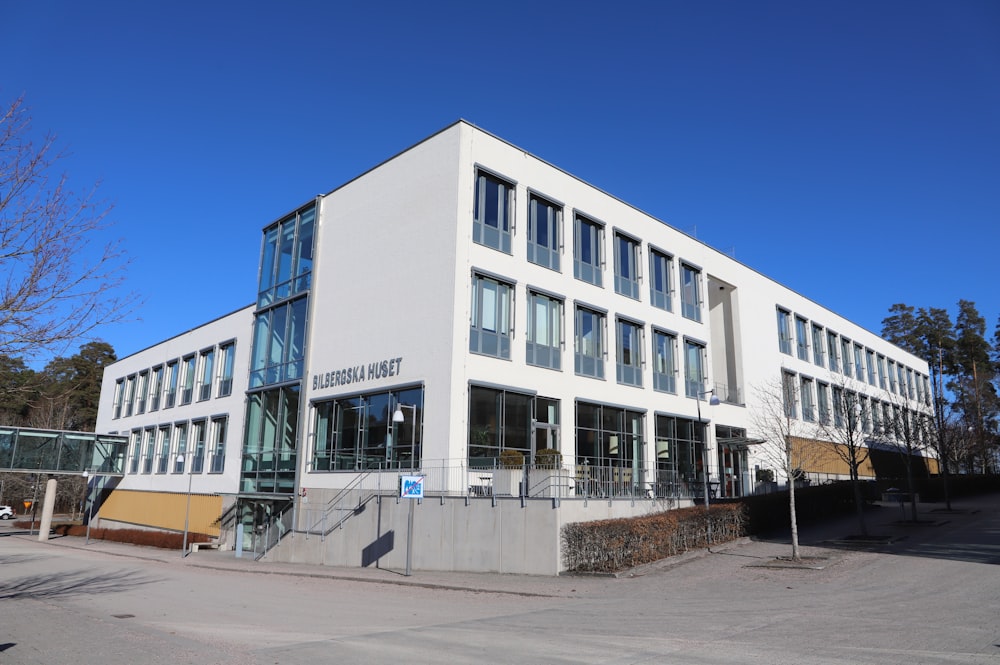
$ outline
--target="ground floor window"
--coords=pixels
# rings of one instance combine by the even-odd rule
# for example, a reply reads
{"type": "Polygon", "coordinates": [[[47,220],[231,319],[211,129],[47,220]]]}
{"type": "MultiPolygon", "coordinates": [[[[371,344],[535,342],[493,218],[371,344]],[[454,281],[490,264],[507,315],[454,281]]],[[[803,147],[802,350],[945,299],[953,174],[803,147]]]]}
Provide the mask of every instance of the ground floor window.
{"type": "Polygon", "coordinates": [[[247,398],[245,437],[242,456],[241,491],[246,492],[291,494],[294,490],[298,434],[299,384],[294,384],[253,392],[247,398]]]}
{"type": "Polygon", "coordinates": [[[521,462],[530,461],[531,451],[531,427],[533,395],[498,388],[470,386],[469,439],[468,458],[470,466],[491,467],[498,465],[502,451],[513,451],[521,455],[521,462]]]}
{"type": "Polygon", "coordinates": [[[703,486],[705,424],[695,420],[674,416],[658,414],[656,418],[656,482],[655,492],[656,496],[697,496],[701,494],[703,486]]]}
{"type": "Polygon", "coordinates": [[[576,472],[583,489],[587,494],[607,495],[632,495],[646,493],[646,477],[644,459],[644,416],[642,412],[619,407],[581,401],[576,403],[576,472]]]}
{"type": "Polygon", "coordinates": [[[422,442],[423,386],[404,389],[356,395],[315,404],[315,441],[312,453],[311,471],[352,471],[366,469],[420,469],[422,442]]]}

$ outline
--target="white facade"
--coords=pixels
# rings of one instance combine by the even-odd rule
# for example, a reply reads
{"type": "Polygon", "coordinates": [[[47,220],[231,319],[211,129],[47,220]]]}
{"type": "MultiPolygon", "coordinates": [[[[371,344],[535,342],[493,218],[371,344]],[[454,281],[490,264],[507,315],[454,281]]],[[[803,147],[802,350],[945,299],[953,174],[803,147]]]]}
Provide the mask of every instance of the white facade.
{"type": "MultiPolygon", "coordinates": [[[[927,410],[926,363],[689,236],[466,122],[458,122],[266,228],[263,265],[273,265],[268,247],[298,267],[284,268],[281,256],[273,260],[276,280],[260,282],[258,304],[124,359],[106,370],[98,431],[132,432],[158,426],[162,415],[171,423],[231,414],[225,473],[203,480],[220,492],[240,491],[248,502],[267,500],[267,519],[298,531],[326,531],[341,489],[367,487],[388,497],[400,472],[424,473],[428,491],[450,499],[498,502],[502,474],[491,469],[503,449],[520,450],[529,465],[536,450],[555,447],[563,454],[558,479],[540,488],[537,473],[511,492],[525,504],[541,496],[572,500],[628,498],[633,513],[661,509],[664,495],[676,506],[697,497],[696,485],[706,476],[696,444],[698,417],[708,425],[708,476],[713,490],[730,497],[754,492],[751,470],[768,465],[748,442],[757,436],[749,414],[756,388],[790,372],[797,388],[843,385],[877,400],[894,401],[867,368],[868,357],[901,367],[914,386],[911,409],[927,410]],[[237,341],[233,395],[165,413],[115,417],[115,386],[133,374],[227,340],[237,341]],[[847,341],[853,375],[855,344],[861,350],[862,381],[830,371],[828,356],[814,354],[814,326],[824,347],[828,333],[847,341]],[[731,468],[714,444],[720,424],[742,468],[731,468]],[[790,316],[791,345],[783,350],[779,337],[779,310],[790,316]],[[673,364],[666,372],[654,345],[672,345],[673,364]],[[805,359],[799,358],[796,318],[806,321],[805,359]],[[667,428],[692,428],[684,441],[674,441],[667,428]],[[711,390],[722,402],[714,407],[707,400],[711,390]],[[283,502],[296,507],[288,519],[283,502]],[[242,441],[243,461],[233,455],[242,441]]],[[[297,532],[274,552],[295,560],[350,563],[357,552],[343,542],[371,543],[374,525],[361,518],[350,524],[355,535],[311,554],[297,532]]],[[[177,492],[179,476],[127,472],[122,487],[177,492]]],[[[440,541],[475,550],[450,512],[440,541]]],[[[476,556],[449,555],[450,564],[428,555],[421,565],[472,568],[476,556]]],[[[379,502],[388,524],[402,519],[398,503],[379,502]]],[[[514,565],[519,570],[555,572],[550,551],[544,565],[514,565]]],[[[246,510],[240,519],[259,530],[260,511],[246,510]]],[[[576,506],[570,520],[590,519],[576,506]]],[[[500,561],[482,567],[508,570],[500,561]]]]}

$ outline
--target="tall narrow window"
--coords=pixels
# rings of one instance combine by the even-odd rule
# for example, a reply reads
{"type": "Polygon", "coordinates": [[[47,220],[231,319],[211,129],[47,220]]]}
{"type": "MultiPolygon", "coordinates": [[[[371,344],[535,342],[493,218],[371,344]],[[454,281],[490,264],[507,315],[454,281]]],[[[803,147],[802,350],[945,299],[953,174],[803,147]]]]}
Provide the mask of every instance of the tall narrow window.
{"type": "Polygon", "coordinates": [[[886,388],[886,376],[885,357],[880,354],[877,357],[878,383],[879,387],[884,391],[886,388]]]}
{"type": "Polygon", "coordinates": [[[797,316],[796,319],[796,335],[797,353],[799,360],[809,361],[809,349],[808,324],[806,320],[797,316]]]}
{"type": "Polygon", "coordinates": [[[142,474],[149,474],[152,472],[154,456],[155,456],[155,445],[156,431],[154,428],[150,428],[145,431],[145,439],[143,459],[143,465],[142,474]]]}
{"type": "Polygon", "coordinates": [[[192,461],[190,473],[199,474],[203,472],[204,467],[206,440],[206,422],[203,420],[191,422],[191,432],[190,436],[192,451],[192,461]]]}
{"type": "Polygon", "coordinates": [[[212,447],[210,461],[210,473],[220,473],[224,472],[228,417],[219,417],[212,420],[212,447]]]}
{"type": "Polygon", "coordinates": [[[681,264],[681,288],[682,316],[689,319],[699,322],[701,321],[701,303],[700,280],[700,272],[698,269],[686,264],[681,264]]]}
{"type": "Polygon", "coordinates": [[[129,468],[129,474],[138,474],[140,460],[142,456],[142,430],[134,430],[131,433],[130,445],[129,468]]]}
{"type": "Polygon", "coordinates": [[[199,401],[210,399],[212,392],[212,383],[214,375],[214,349],[206,349],[201,352],[200,357],[199,393],[198,397],[199,401]]]}
{"type": "Polygon", "coordinates": [[[559,299],[534,291],[528,291],[528,332],[526,346],[526,362],[529,364],[554,369],[561,369],[562,324],[563,312],[563,302],[559,299]]]}
{"type": "Polygon", "coordinates": [[[818,419],[821,424],[829,424],[830,420],[829,389],[829,385],[822,383],[817,383],[817,393],[818,419]]]}
{"type": "Polygon", "coordinates": [[[780,308],[777,311],[777,320],[779,347],[779,351],[784,354],[791,355],[792,349],[791,313],[780,308]]]}
{"type": "Polygon", "coordinates": [[[873,432],[878,435],[882,433],[882,410],[879,402],[873,399],[871,402],[870,410],[872,423],[873,432]]]}
{"type": "Polygon", "coordinates": [[[840,355],[842,368],[842,373],[848,377],[852,377],[851,341],[841,336],[841,351],[840,355]]]}
{"type": "Polygon", "coordinates": [[[180,404],[185,405],[190,404],[193,398],[196,364],[196,356],[192,355],[183,359],[181,394],[180,404]]]}
{"type": "Polygon", "coordinates": [[[844,395],[844,390],[839,387],[833,387],[833,418],[834,426],[840,428],[844,426],[844,414],[845,410],[844,395]]]}
{"type": "Polygon", "coordinates": [[[685,396],[698,398],[701,393],[705,392],[705,346],[701,343],[690,340],[685,340],[685,396]]]}
{"type": "Polygon", "coordinates": [[[829,365],[830,372],[839,372],[838,351],[838,337],[835,332],[827,331],[827,342],[829,365]]]}
{"type": "Polygon", "coordinates": [[[618,293],[634,299],[639,299],[639,279],[638,274],[639,252],[639,241],[619,233],[615,233],[615,289],[618,293]]]}
{"type": "Polygon", "coordinates": [[[514,189],[513,185],[485,172],[477,172],[474,207],[473,241],[477,243],[511,254],[511,214],[514,189]]]}
{"type": "Polygon", "coordinates": [[[802,408],[802,419],[807,422],[815,422],[814,385],[813,379],[805,377],[800,377],[800,389],[802,408]]]}
{"type": "Polygon", "coordinates": [[[813,323],[812,330],[813,362],[818,366],[822,367],[825,365],[824,360],[825,347],[823,337],[823,328],[813,323]]]}
{"type": "Polygon", "coordinates": [[[604,314],[584,307],[577,306],[575,316],[575,372],[579,375],[604,379],[604,314]]]}
{"type": "Polygon", "coordinates": [[[650,273],[649,277],[650,287],[650,303],[655,307],[668,311],[672,311],[671,291],[672,287],[672,258],[668,255],[650,248],[650,273]]]}
{"type": "Polygon", "coordinates": [[[166,375],[164,399],[164,408],[172,408],[175,404],[178,382],[179,369],[178,362],[175,360],[168,363],[166,369],[166,375]]]}
{"type": "Polygon", "coordinates": [[[894,393],[898,392],[897,391],[897,382],[896,366],[894,361],[890,359],[888,362],[888,368],[889,390],[894,393]]]}
{"type": "Polygon", "coordinates": [[[796,394],[795,375],[787,372],[782,372],[782,397],[784,409],[784,414],[789,418],[797,418],[797,405],[796,394]]]}
{"type": "Polygon", "coordinates": [[[602,243],[603,229],[601,225],[584,217],[576,216],[574,226],[574,276],[578,279],[602,287],[602,243]]]}
{"type": "Polygon", "coordinates": [[[676,359],[676,336],[665,332],[653,330],[653,386],[655,390],[671,393],[676,393],[677,364],[676,359]]]}
{"type": "Polygon", "coordinates": [[[168,425],[158,429],[157,440],[157,464],[156,473],[161,474],[165,474],[168,469],[170,458],[171,441],[170,438],[170,426],[168,425]]]}
{"type": "Polygon", "coordinates": [[[113,419],[120,419],[122,412],[125,384],[125,379],[118,379],[116,382],[113,406],[113,419]]]}
{"type": "Polygon", "coordinates": [[[174,426],[175,450],[173,456],[174,463],[173,466],[173,474],[180,474],[184,472],[185,466],[189,461],[190,454],[189,454],[187,437],[188,433],[188,428],[187,423],[180,423],[174,426]]]}
{"type": "Polygon", "coordinates": [[[164,369],[162,365],[157,367],[153,368],[150,382],[149,401],[149,411],[155,411],[159,409],[161,397],[163,390],[164,369]]]}
{"type": "Polygon", "coordinates": [[[135,401],[136,383],[136,376],[134,375],[126,378],[125,395],[125,404],[124,406],[125,416],[128,417],[132,415],[135,401]]]}
{"type": "Polygon", "coordinates": [[[148,372],[144,371],[138,375],[137,394],[136,414],[141,414],[145,412],[147,403],[148,394],[149,376],[148,372]]]}
{"type": "Polygon", "coordinates": [[[617,382],[625,385],[642,386],[642,325],[623,319],[617,319],[617,382]]]}
{"type": "Polygon", "coordinates": [[[864,353],[864,349],[856,343],[853,348],[855,368],[855,376],[858,381],[865,381],[864,353]]]}
{"type": "Polygon", "coordinates": [[[222,397],[229,396],[232,392],[235,356],[235,344],[232,342],[220,345],[219,391],[217,396],[222,397]]]}
{"type": "Polygon", "coordinates": [[[866,348],[866,366],[868,382],[871,385],[876,385],[875,352],[866,348]]]}
{"type": "Polygon", "coordinates": [[[562,208],[536,195],[531,195],[529,202],[528,235],[527,257],[530,262],[558,271],[560,270],[560,258],[561,224],[562,208]]]}
{"type": "Polygon", "coordinates": [[[506,359],[510,359],[510,317],[512,286],[496,279],[474,273],[472,280],[472,304],[470,330],[470,352],[506,359]]]}

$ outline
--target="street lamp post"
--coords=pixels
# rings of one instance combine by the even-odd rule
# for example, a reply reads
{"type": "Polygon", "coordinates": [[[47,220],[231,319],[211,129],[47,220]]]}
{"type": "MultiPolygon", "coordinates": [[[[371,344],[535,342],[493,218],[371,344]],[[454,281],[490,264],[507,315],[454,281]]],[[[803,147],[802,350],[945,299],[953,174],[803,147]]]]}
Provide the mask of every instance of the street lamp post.
{"type": "Polygon", "coordinates": [[[708,438],[705,431],[700,408],[701,397],[705,395],[710,395],[709,404],[711,406],[719,405],[720,401],[713,390],[698,392],[696,402],[697,406],[698,422],[701,430],[703,447],[703,488],[704,500],[706,511],[709,509],[709,477],[708,466],[709,462],[708,449],[708,438]]]}
{"type": "MultiPolygon", "coordinates": [[[[181,553],[183,558],[187,556],[188,552],[189,517],[190,513],[190,507],[192,487],[192,481],[193,475],[189,469],[188,474],[189,480],[188,484],[186,505],[184,529],[182,549],[181,553]]],[[[176,462],[179,464],[184,465],[186,461],[186,454],[182,453],[177,455],[176,462]]]]}
{"type": "MultiPolygon", "coordinates": [[[[85,545],[89,545],[90,529],[93,516],[93,505],[96,499],[96,496],[88,502],[88,514],[86,534],[85,545]]],[[[87,489],[87,493],[89,496],[89,480],[92,475],[95,479],[95,486],[97,483],[96,478],[98,478],[97,473],[91,473],[89,469],[85,469],[82,474],[88,486],[87,489]]]]}

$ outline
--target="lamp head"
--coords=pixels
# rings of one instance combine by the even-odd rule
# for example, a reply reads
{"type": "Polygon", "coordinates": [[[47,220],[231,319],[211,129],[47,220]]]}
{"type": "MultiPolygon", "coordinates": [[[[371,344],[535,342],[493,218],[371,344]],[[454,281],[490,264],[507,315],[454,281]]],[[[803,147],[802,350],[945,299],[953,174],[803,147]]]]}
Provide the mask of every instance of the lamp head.
{"type": "Polygon", "coordinates": [[[394,423],[400,423],[404,422],[405,418],[400,406],[397,406],[392,419],[394,423]]]}

